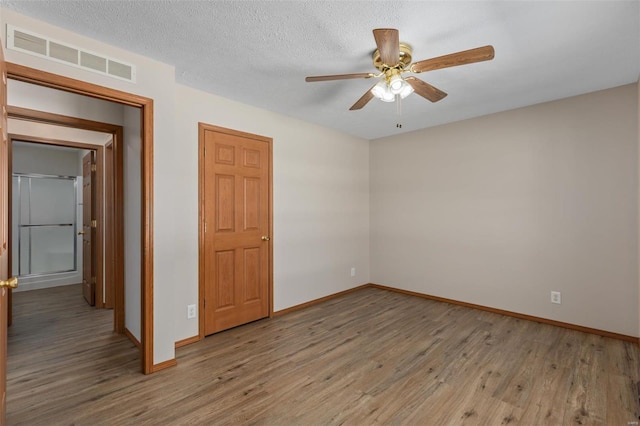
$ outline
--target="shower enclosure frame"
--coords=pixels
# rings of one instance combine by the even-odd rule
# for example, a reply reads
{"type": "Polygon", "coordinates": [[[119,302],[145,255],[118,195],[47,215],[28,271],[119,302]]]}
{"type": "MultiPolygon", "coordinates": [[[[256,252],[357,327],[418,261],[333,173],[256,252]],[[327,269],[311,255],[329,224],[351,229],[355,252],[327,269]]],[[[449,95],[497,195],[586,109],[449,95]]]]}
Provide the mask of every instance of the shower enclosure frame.
{"type": "Polygon", "coordinates": [[[12,193],[13,198],[12,203],[18,202],[18,210],[17,225],[18,235],[14,237],[17,241],[18,246],[17,253],[17,271],[12,271],[14,275],[16,274],[21,277],[29,277],[44,276],[78,271],[78,255],[77,232],[78,214],[77,210],[78,202],[78,180],[76,176],[49,175],[34,173],[12,173],[12,177],[18,179],[18,194],[12,193]],[[32,185],[33,179],[45,179],[68,180],[73,182],[73,219],[72,223],[58,223],[36,224],[31,223],[32,185]],[[43,272],[33,272],[33,258],[32,254],[33,246],[33,234],[32,229],[43,227],[66,227],[68,226],[72,227],[73,247],[73,267],[69,269],[54,270],[43,272]],[[22,182],[23,178],[28,179],[29,191],[29,224],[23,224],[22,182]],[[29,230],[29,252],[28,273],[23,273],[22,269],[23,265],[22,259],[23,251],[22,231],[25,227],[29,230]]]}

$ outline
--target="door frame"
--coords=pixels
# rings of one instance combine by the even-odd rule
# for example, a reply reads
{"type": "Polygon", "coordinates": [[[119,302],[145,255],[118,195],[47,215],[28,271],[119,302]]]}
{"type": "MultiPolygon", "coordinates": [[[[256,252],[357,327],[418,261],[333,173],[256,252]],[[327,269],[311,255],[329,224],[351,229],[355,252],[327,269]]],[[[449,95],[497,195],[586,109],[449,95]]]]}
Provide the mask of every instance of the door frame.
{"type": "MultiPolygon", "coordinates": [[[[123,201],[122,197],[116,198],[114,195],[115,187],[123,182],[122,176],[115,176],[115,170],[123,170],[123,164],[116,165],[115,160],[123,160],[122,156],[118,157],[114,152],[116,142],[123,139],[114,137],[105,145],[104,170],[105,183],[104,190],[104,199],[105,203],[103,209],[105,230],[112,230],[112,238],[107,238],[104,244],[104,257],[105,263],[104,268],[105,292],[103,296],[104,302],[103,308],[113,309],[116,316],[114,304],[117,283],[122,283],[122,301],[124,302],[124,278],[124,261],[123,257],[124,247],[122,243],[124,239],[123,206],[117,207],[123,201]],[[112,264],[107,263],[107,259],[112,259],[112,264]],[[110,286],[106,283],[115,283],[110,286]],[[119,184],[115,182],[118,177],[119,184]]],[[[124,330],[124,303],[122,305],[122,327],[124,330]]],[[[115,328],[116,320],[114,316],[114,330],[115,328]]]]}
{"type": "MultiPolygon", "coordinates": [[[[95,217],[98,224],[106,224],[108,219],[105,208],[115,202],[119,204],[114,207],[122,212],[122,204],[120,200],[107,199],[104,190],[104,183],[115,178],[106,173],[106,166],[104,154],[105,146],[69,141],[45,138],[9,133],[9,159],[13,154],[13,142],[17,141],[50,146],[59,146],[94,151],[96,163],[96,180],[93,185],[95,192],[95,217]]],[[[104,308],[105,293],[103,293],[103,286],[108,294],[112,286],[123,286],[122,281],[115,282],[104,280],[106,269],[119,269],[123,271],[124,265],[115,263],[115,259],[111,257],[112,253],[107,250],[106,244],[115,239],[121,239],[122,225],[117,228],[108,228],[104,226],[97,226],[95,242],[91,244],[95,246],[96,262],[95,276],[96,280],[96,297],[95,308],[104,308]],[[105,231],[111,229],[115,233],[120,233],[114,238],[105,238],[105,231]]],[[[124,326],[116,321],[120,316],[117,311],[125,308],[119,304],[114,311],[114,331],[121,333],[124,326]]],[[[12,248],[12,226],[9,230],[8,245],[12,248]]],[[[12,188],[9,188],[9,205],[12,206],[12,188]]],[[[9,209],[9,224],[12,225],[12,210],[9,209]]],[[[9,176],[12,176],[13,168],[10,161],[9,168],[9,176]]],[[[11,113],[12,108],[8,107],[9,118],[15,118],[11,113]]],[[[9,262],[12,261],[12,252],[9,250],[9,262]]],[[[10,273],[14,273],[11,263],[9,265],[10,273]]],[[[29,120],[41,123],[41,121],[29,120]]]]}
{"type": "MultiPolygon", "coordinates": [[[[271,238],[267,243],[269,252],[268,269],[269,267],[268,280],[268,304],[269,308],[268,315],[269,318],[273,317],[273,207],[273,142],[272,138],[250,133],[235,130],[199,122],[198,125],[198,183],[199,205],[198,211],[199,241],[199,263],[198,296],[198,309],[199,313],[198,318],[199,334],[194,337],[193,341],[204,339],[205,335],[204,287],[205,263],[204,255],[205,251],[204,201],[204,177],[205,157],[205,131],[209,130],[221,133],[247,138],[259,140],[268,143],[268,163],[269,167],[268,180],[268,231],[271,238]]],[[[188,339],[190,344],[192,339],[188,339]]]]}
{"type": "MultiPolygon", "coordinates": [[[[103,247],[105,252],[104,261],[104,283],[112,283],[116,285],[105,285],[104,305],[100,308],[114,308],[114,331],[121,333],[125,331],[124,314],[124,248],[123,163],[123,126],[100,122],[13,106],[7,106],[9,118],[14,119],[109,134],[113,138],[104,146],[74,142],[45,139],[41,143],[67,146],[96,151],[96,167],[98,191],[104,191],[104,205],[102,205],[102,195],[98,194],[96,205],[98,223],[104,223],[104,229],[112,229],[114,238],[105,238],[103,247]],[[108,208],[110,214],[105,214],[108,208]]],[[[21,136],[23,138],[38,139],[30,136],[21,136]]],[[[98,276],[102,276],[102,272],[97,272],[98,276]]],[[[99,252],[98,257],[102,258],[99,252]]]]}
{"type": "Polygon", "coordinates": [[[141,112],[141,179],[142,183],[141,208],[141,315],[141,369],[144,374],[149,374],[167,367],[163,363],[154,365],[153,342],[154,325],[153,320],[154,309],[153,298],[154,294],[153,257],[153,153],[154,103],[153,99],[54,74],[13,63],[7,62],[7,77],[15,80],[87,96],[139,108],[141,112]]]}

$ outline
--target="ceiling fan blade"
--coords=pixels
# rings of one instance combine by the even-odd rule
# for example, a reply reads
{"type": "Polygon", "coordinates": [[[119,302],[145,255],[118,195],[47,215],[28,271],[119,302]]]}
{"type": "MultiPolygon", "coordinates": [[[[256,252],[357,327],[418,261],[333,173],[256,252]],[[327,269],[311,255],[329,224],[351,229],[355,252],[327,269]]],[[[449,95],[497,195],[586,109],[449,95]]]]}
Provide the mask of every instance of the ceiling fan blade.
{"type": "Polygon", "coordinates": [[[446,93],[423,81],[415,77],[411,76],[404,79],[414,88],[414,92],[432,102],[436,102],[442,99],[448,95],[446,93]]]}
{"type": "Polygon", "coordinates": [[[399,34],[398,30],[394,29],[374,29],[373,32],[382,63],[391,66],[391,67],[395,65],[399,62],[400,53],[399,34]]]}
{"type": "Polygon", "coordinates": [[[355,73],[353,74],[326,75],[322,76],[310,76],[305,78],[305,82],[327,81],[334,80],[351,79],[364,78],[368,78],[376,76],[371,73],[355,73]]]}
{"type": "Polygon", "coordinates": [[[493,46],[489,45],[481,47],[429,59],[417,62],[411,65],[410,70],[417,73],[473,63],[490,60],[494,58],[494,50],[493,46]]]}
{"type": "Polygon", "coordinates": [[[363,108],[374,96],[372,92],[372,88],[376,86],[374,85],[349,109],[352,110],[358,110],[363,108]]]}

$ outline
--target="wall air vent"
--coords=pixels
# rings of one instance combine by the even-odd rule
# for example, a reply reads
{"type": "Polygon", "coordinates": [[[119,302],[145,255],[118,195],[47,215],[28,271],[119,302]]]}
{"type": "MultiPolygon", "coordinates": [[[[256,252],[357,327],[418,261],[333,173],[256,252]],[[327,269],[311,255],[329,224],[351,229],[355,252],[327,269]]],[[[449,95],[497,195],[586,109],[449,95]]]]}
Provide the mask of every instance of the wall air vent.
{"type": "Polygon", "coordinates": [[[67,62],[76,65],[78,64],[78,57],[79,51],[73,48],[50,41],[49,44],[49,56],[52,58],[67,62]]]}
{"type": "Polygon", "coordinates": [[[114,61],[113,59],[108,61],[109,66],[108,73],[113,76],[119,77],[127,80],[131,79],[132,67],[128,65],[114,61]]]}
{"type": "Polygon", "coordinates": [[[81,52],[81,62],[80,62],[83,67],[87,67],[99,72],[106,73],[107,69],[107,59],[102,57],[85,52],[81,52]]]}
{"type": "Polygon", "coordinates": [[[13,33],[14,37],[13,39],[15,47],[20,50],[24,50],[38,55],[46,55],[47,47],[47,40],[21,31],[15,30],[13,33]]]}
{"type": "Polygon", "coordinates": [[[122,61],[89,51],[54,40],[32,32],[7,25],[7,48],[36,56],[114,78],[131,82],[136,82],[136,71],[135,66],[122,61]]]}

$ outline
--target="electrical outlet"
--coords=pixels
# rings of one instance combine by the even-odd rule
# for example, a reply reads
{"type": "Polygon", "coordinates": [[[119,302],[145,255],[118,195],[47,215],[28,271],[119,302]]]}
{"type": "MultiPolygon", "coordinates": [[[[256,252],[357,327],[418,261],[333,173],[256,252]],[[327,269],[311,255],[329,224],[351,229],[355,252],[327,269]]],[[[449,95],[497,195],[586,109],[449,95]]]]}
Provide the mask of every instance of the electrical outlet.
{"type": "Polygon", "coordinates": [[[561,292],[557,291],[551,291],[551,303],[557,304],[561,304],[561,292]]]}
{"type": "Polygon", "coordinates": [[[356,269],[357,268],[353,267],[351,269],[351,277],[355,277],[356,275],[356,269]]]}
{"type": "Polygon", "coordinates": [[[192,304],[187,306],[187,319],[192,319],[196,318],[196,305],[194,304],[192,304]]]}

